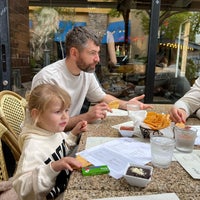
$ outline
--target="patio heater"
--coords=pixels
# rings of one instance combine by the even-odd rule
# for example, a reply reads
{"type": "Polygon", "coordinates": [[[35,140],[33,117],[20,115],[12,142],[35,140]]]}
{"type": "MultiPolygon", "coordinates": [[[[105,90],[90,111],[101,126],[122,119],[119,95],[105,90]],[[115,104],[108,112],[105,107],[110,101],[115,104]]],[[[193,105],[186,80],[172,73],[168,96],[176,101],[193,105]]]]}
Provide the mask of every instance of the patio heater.
{"type": "Polygon", "coordinates": [[[125,28],[124,40],[125,48],[125,53],[127,56],[128,52],[128,29],[129,17],[131,5],[135,2],[134,1],[128,0],[118,0],[118,4],[117,9],[119,12],[122,12],[123,17],[125,25],[124,29],[125,28]]]}
{"type": "Polygon", "coordinates": [[[11,60],[10,51],[9,30],[8,13],[8,4],[7,0],[1,0],[0,3],[0,28],[1,26],[0,33],[0,71],[1,69],[0,78],[0,91],[5,90],[11,90],[11,65],[10,58],[11,60]]]}
{"type": "Polygon", "coordinates": [[[50,48],[49,50],[45,44],[44,55],[44,66],[46,66],[50,64],[50,48]]]}
{"type": "Polygon", "coordinates": [[[179,27],[178,44],[177,52],[176,65],[176,71],[175,75],[176,79],[178,77],[178,73],[179,59],[180,53],[181,39],[183,40],[183,44],[182,59],[181,68],[181,72],[180,76],[184,77],[185,76],[186,68],[187,53],[188,49],[187,51],[189,40],[189,35],[190,25],[190,21],[189,19],[181,23],[179,27]],[[183,35],[183,39],[182,36],[182,27],[185,26],[184,34],[183,35]]]}

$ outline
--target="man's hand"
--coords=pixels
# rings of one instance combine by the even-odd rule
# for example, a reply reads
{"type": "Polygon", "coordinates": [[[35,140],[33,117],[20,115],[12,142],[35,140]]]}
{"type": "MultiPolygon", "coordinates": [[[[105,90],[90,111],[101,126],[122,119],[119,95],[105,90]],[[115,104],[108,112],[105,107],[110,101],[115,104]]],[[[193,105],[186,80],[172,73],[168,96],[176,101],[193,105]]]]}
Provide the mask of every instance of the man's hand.
{"type": "Polygon", "coordinates": [[[112,112],[112,111],[106,103],[102,102],[102,103],[97,104],[94,106],[90,107],[89,111],[87,113],[87,119],[86,119],[88,123],[90,123],[96,121],[98,119],[102,119],[106,118],[106,115],[107,111],[112,112]]]}
{"type": "Polygon", "coordinates": [[[135,97],[128,101],[128,103],[132,103],[140,106],[140,109],[144,110],[149,108],[153,108],[151,105],[145,104],[140,101],[141,100],[146,96],[144,94],[136,97],[135,97]]]}
{"type": "Polygon", "coordinates": [[[170,118],[173,122],[178,123],[182,122],[185,123],[186,123],[186,112],[185,110],[180,108],[172,107],[169,112],[170,116],[170,118]]]}

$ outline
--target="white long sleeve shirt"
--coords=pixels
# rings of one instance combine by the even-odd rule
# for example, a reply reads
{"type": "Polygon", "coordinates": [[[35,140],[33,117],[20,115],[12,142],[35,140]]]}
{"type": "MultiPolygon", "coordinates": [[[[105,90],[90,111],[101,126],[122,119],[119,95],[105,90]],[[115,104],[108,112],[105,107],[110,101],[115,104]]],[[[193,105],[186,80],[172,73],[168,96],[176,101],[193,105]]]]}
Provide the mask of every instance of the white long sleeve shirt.
{"type": "Polygon", "coordinates": [[[186,112],[188,118],[191,114],[197,113],[196,114],[196,115],[199,119],[200,117],[200,77],[198,78],[197,78],[195,82],[189,91],[181,98],[175,103],[175,107],[184,109],[186,112]]]}

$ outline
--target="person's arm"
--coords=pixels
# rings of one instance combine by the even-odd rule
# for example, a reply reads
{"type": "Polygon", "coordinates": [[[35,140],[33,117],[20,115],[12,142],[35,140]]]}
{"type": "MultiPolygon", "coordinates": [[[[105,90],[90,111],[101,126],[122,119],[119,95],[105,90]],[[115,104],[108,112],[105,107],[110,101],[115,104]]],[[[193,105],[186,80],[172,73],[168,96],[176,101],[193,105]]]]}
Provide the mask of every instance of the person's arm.
{"type": "Polygon", "coordinates": [[[25,200],[32,199],[40,199],[43,195],[44,193],[48,193],[51,188],[55,185],[55,181],[57,176],[59,172],[53,171],[49,163],[49,165],[41,165],[37,167],[25,170],[24,167],[22,173],[21,171],[14,176],[13,181],[13,186],[18,195],[25,200]]]}
{"type": "Polygon", "coordinates": [[[103,101],[107,103],[107,104],[112,101],[114,100],[118,100],[119,102],[119,108],[122,109],[126,110],[127,108],[127,103],[131,103],[136,104],[140,106],[140,109],[145,109],[152,108],[152,106],[147,104],[142,103],[141,101],[145,96],[146,95],[141,95],[133,98],[128,101],[122,100],[119,99],[111,95],[107,94],[104,98],[103,101]]]}
{"type": "Polygon", "coordinates": [[[70,117],[69,122],[67,126],[65,131],[71,130],[77,123],[83,120],[85,120],[89,123],[91,123],[98,119],[102,119],[106,118],[106,113],[107,111],[112,112],[108,105],[111,101],[116,100],[118,100],[120,105],[119,108],[122,109],[126,110],[127,108],[127,103],[129,103],[131,102],[139,105],[141,109],[145,109],[152,108],[152,106],[147,104],[142,103],[140,100],[144,99],[144,95],[141,95],[132,99],[128,101],[121,100],[111,95],[107,94],[106,93],[102,101],[104,102],[95,105],[95,106],[90,107],[89,111],[86,113],[82,114],[72,117],[70,117]]]}
{"type": "Polygon", "coordinates": [[[190,90],[181,98],[176,102],[170,111],[170,118],[175,122],[183,122],[192,114],[200,108],[200,78],[197,78],[195,82],[190,90]]]}
{"type": "Polygon", "coordinates": [[[103,103],[99,103],[94,106],[91,106],[88,111],[88,112],[72,117],[69,118],[69,121],[67,126],[65,130],[66,131],[68,131],[75,127],[77,123],[79,123],[81,121],[88,121],[86,122],[91,123],[99,119],[104,119],[106,116],[106,111],[110,111],[111,113],[111,109],[110,109],[107,104],[102,102],[103,103]]]}
{"type": "Polygon", "coordinates": [[[87,121],[83,120],[79,122],[78,122],[72,130],[66,134],[66,143],[68,148],[71,149],[71,147],[75,147],[73,146],[77,145],[77,141],[80,135],[80,133],[85,132],[87,129],[87,121]]]}

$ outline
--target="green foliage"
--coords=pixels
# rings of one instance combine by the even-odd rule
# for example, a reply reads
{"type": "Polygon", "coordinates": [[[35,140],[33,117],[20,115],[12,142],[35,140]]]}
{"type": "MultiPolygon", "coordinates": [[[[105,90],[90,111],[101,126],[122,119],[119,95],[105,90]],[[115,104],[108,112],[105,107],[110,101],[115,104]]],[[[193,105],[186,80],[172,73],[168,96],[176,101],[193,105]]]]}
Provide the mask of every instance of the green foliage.
{"type": "Polygon", "coordinates": [[[186,77],[192,86],[192,83],[193,85],[195,78],[196,80],[196,76],[197,68],[192,59],[188,59],[187,61],[186,72],[186,77]]]}
{"type": "MultiPolygon", "coordinates": [[[[185,21],[191,18],[192,14],[191,12],[183,12],[181,13],[175,14],[165,19],[161,25],[160,29],[162,34],[164,38],[169,38],[167,39],[175,40],[177,37],[179,33],[179,26],[185,21]]],[[[194,39],[194,33],[193,35],[191,31],[190,37],[194,39]]]]}
{"type": "Polygon", "coordinates": [[[54,9],[59,13],[59,15],[61,18],[62,16],[66,18],[64,19],[66,19],[72,22],[72,24],[75,20],[76,13],[75,8],[70,8],[62,7],[58,7],[54,9]]]}
{"type": "MultiPolygon", "coordinates": [[[[180,24],[189,19],[190,19],[191,24],[190,31],[190,41],[195,41],[195,35],[200,33],[200,13],[198,12],[185,12],[165,11],[161,11],[160,14],[160,19],[159,23],[161,34],[162,34],[164,38],[169,38],[167,39],[175,40],[177,37],[179,33],[179,28],[180,24]]],[[[135,11],[135,17],[139,18],[141,21],[142,26],[145,34],[149,34],[149,27],[150,13],[147,11],[142,11],[138,10],[140,11],[135,11]]]]}
{"type": "Polygon", "coordinates": [[[200,34],[200,13],[198,12],[193,12],[193,13],[190,19],[191,19],[191,28],[194,33],[199,34],[200,34]]]}
{"type": "Polygon", "coordinates": [[[119,18],[121,14],[121,12],[120,12],[116,9],[111,9],[109,13],[107,14],[110,15],[108,16],[115,17],[119,18]]]}
{"type": "Polygon", "coordinates": [[[145,11],[141,11],[139,10],[134,12],[136,18],[140,19],[141,21],[142,27],[144,34],[147,34],[145,35],[149,34],[149,22],[150,18],[148,14],[149,13],[145,11]]]}

